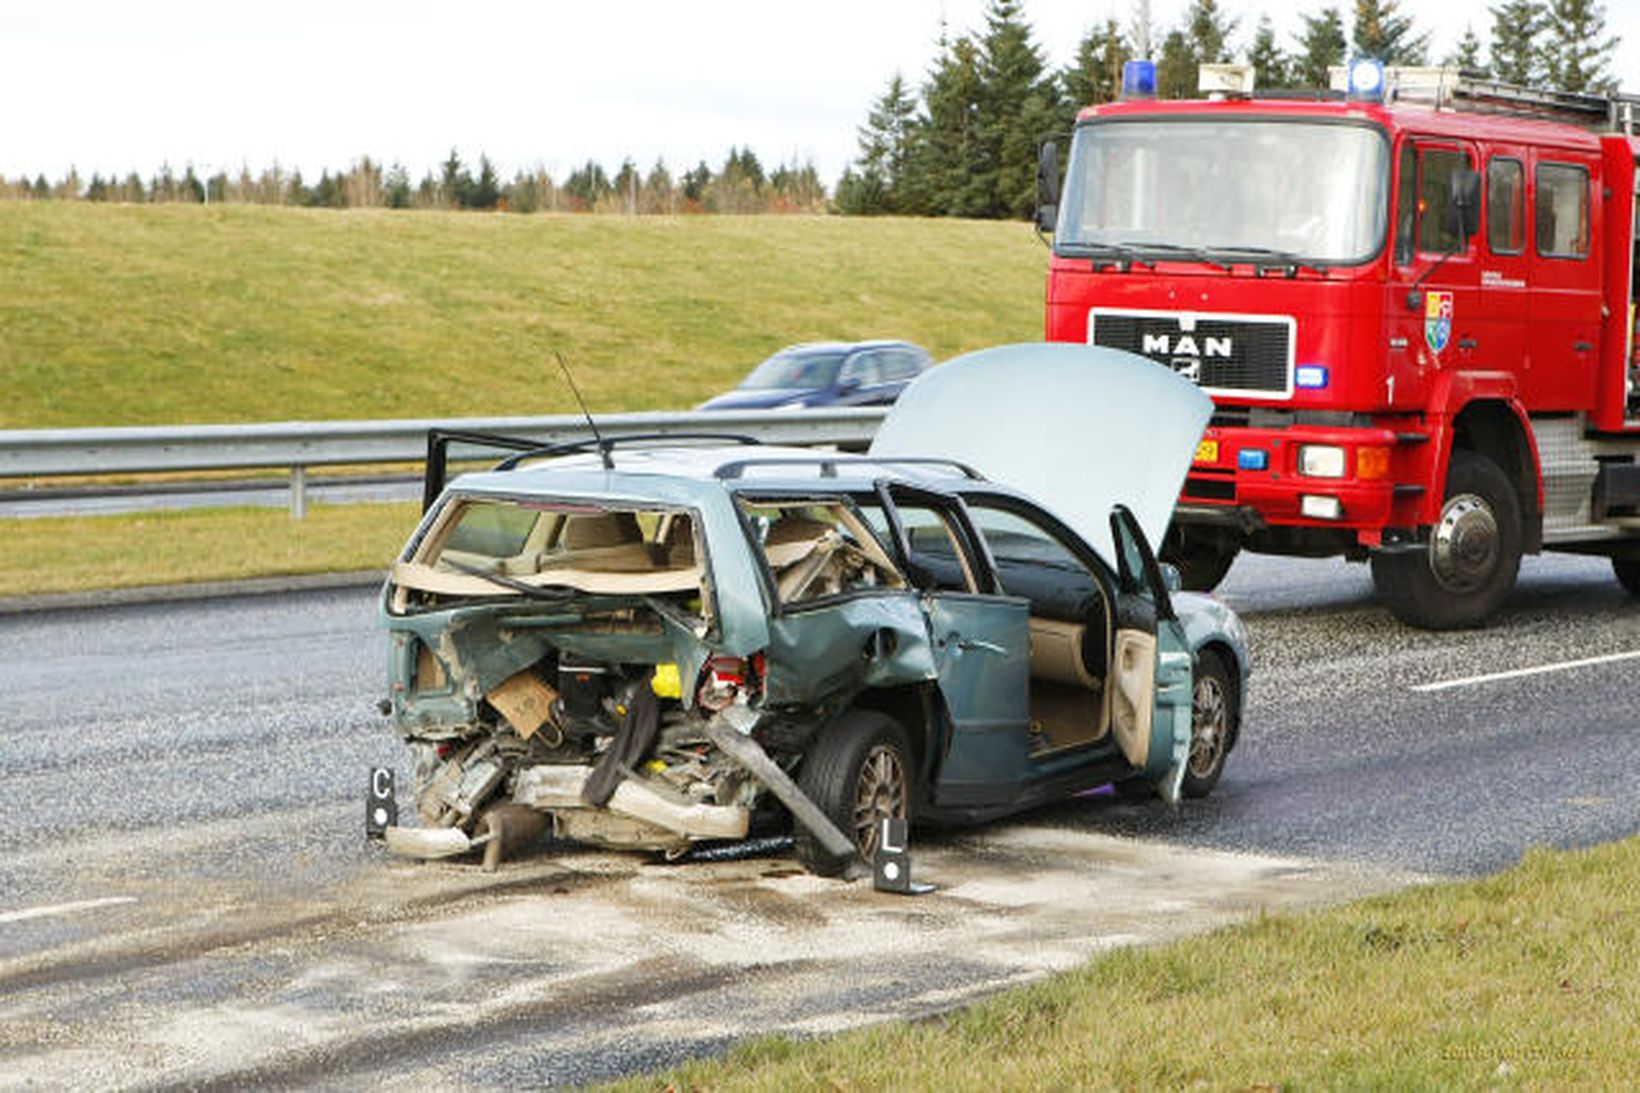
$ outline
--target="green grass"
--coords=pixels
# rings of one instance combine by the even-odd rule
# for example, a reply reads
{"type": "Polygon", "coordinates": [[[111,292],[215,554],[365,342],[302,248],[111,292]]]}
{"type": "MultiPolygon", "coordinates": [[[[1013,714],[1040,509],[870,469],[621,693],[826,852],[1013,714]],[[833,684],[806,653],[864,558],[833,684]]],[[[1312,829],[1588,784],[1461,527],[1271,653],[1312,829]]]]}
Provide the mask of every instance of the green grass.
{"type": "Polygon", "coordinates": [[[245,206],[122,206],[42,202],[0,204],[0,428],[555,413],[573,409],[552,354],[563,352],[595,411],[685,408],[734,383],[758,360],[782,345],[801,340],[890,336],[921,342],[941,358],[985,345],[1041,338],[1045,252],[1024,223],[768,216],[651,218],[316,210],[245,206]]]}
{"type": "Polygon", "coordinates": [[[1306,915],[1268,917],[1161,948],[1111,953],[1073,972],[934,1021],[887,1025],[808,1044],[769,1038],[737,1048],[729,1056],[623,1084],[630,1089],[786,1090],[793,1089],[1345,1088],[1349,1089],[1634,1088],[1640,1055],[1640,838],[1575,853],[1531,852],[1518,867],[1488,879],[1430,886],[1306,915]]]}
{"type": "Polygon", "coordinates": [[[12,596],[265,576],[385,568],[400,550],[420,516],[417,504],[312,505],[305,520],[293,521],[285,510],[252,507],[174,511],[135,515],[14,519],[5,524],[6,548],[0,552],[0,589],[12,596]]]}

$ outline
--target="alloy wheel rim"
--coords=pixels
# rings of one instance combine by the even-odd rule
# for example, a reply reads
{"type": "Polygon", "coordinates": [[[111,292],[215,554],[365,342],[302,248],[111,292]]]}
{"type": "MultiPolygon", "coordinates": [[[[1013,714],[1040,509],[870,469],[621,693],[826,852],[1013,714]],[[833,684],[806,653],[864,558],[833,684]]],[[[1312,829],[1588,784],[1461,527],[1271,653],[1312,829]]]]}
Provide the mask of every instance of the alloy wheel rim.
{"type": "Polygon", "coordinates": [[[876,852],[881,819],[902,818],[906,815],[907,783],[902,761],[897,751],[886,745],[878,744],[870,750],[861,766],[854,809],[854,822],[856,841],[865,857],[871,858],[876,852]]]}
{"type": "Polygon", "coordinates": [[[1188,763],[1191,774],[1203,778],[1212,772],[1221,754],[1228,724],[1228,702],[1222,682],[1217,677],[1204,675],[1197,679],[1193,690],[1192,731],[1188,763]]]}

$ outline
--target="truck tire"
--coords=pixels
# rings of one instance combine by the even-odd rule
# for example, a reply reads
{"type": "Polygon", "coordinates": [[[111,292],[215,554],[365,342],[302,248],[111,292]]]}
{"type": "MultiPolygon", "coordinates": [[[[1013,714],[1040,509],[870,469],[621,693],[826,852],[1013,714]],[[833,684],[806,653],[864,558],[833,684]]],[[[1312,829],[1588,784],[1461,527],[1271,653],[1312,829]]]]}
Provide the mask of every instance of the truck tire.
{"type": "Polygon", "coordinates": [[[1371,569],[1376,590],[1396,617],[1410,625],[1434,631],[1483,626],[1494,614],[1514,584],[1521,556],[1522,528],[1520,501],[1511,483],[1494,462],[1472,451],[1454,450],[1449,463],[1443,508],[1424,550],[1373,554],[1371,569]]]}
{"type": "Polygon", "coordinates": [[[1624,589],[1632,596],[1640,598],[1640,558],[1633,558],[1613,557],[1612,564],[1615,576],[1624,589]]]}
{"type": "MultiPolygon", "coordinates": [[[[910,752],[903,729],[892,719],[876,711],[851,710],[817,733],[803,761],[798,780],[799,787],[855,844],[868,867],[875,853],[881,819],[889,817],[910,819],[911,783],[910,752]]],[[[822,876],[836,876],[849,862],[830,853],[812,833],[799,824],[794,837],[797,860],[809,871],[822,876]]]]}
{"type": "Polygon", "coordinates": [[[1208,531],[1187,530],[1174,526],[1165,538],[1159,560],[1171,564],[1179,571],[1182,587],[1188,591],[1211,592],[1224,579],[1240,551],[1240,544],[1233,537],[1208,531]]]}

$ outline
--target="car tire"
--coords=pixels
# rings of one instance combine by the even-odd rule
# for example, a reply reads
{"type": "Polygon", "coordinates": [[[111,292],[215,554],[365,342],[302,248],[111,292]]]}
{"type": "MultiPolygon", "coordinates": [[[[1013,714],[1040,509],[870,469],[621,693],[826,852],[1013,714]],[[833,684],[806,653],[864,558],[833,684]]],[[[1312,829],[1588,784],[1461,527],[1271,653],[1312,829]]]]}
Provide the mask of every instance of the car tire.
{"type": "Polygon", "coordinates": [[[1459,449],[1451,454],[1441,515],[1424,550],[1374,553],[1370,564],[1375,588],[1397,618],[1410,625],[1429,630],[1447,630],[1483,626],[1499,607],[1515,583],[1521,555],[1522,525],[1520,502],[1513,485],[1494,462],[1474,452],[1459,449]]]}
{"type": "Polygon", "coordinates": [[[1167,534],[1159,560],[1171,564],[1178,570],[1182,588],[1195,592],[1209,592],[1221,584],[1240,552],[1240,545],[1233,537],[1208,531],[1184,531],[1175,526],[1167,534]]]}
{"type": "Polygon", "coordinates": [[[1629,558],[1613,557],[1612,564],[1615,576],[1624,589],[1632,596],[1640,598],[1640,558],[1629,558]]]}
{"type": "Polygon", "coordinates": [[[1236,735],[1238,702],[1236,679],[1220,653],[1209,650],[1199,655],[1193,675],[1191,736],[1180,791],[1182,797],[1196,799],[1206,797],[1216,785],[1222,774],[1228,753],[1236,735]]]}
{"type": "MultiPolygon", "coordinates": [[[[861,857],[869,864],[876,850],[880,823],[883,818],[911,819],[911,781],[910,752],[904,731],[895,720],[874,711],[852,710],[818,732],[804,758],[798,781],[801,789],[840,830],[854,841],[861,857]]],[[[817,875],[836,876],[847,867],[849,859],[830,853],[813,834],[799,823],[795,835],[796,856],[803,866],[817,875]]]]}

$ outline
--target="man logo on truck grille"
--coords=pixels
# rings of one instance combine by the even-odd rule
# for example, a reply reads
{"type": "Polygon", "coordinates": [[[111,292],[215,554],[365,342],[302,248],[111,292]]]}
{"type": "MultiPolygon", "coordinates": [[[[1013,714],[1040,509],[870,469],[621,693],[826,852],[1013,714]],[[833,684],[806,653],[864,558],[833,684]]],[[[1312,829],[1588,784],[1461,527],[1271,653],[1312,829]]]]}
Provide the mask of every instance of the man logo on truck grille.
{"type": "Polygon", "coordinates": [[[1440,354],[1447,345],[1450,339],[1454,307],[1454,294],[1450,291],[1425,291],[1425,323],[1424,327],[1426,342],[1433,353],[1440,354]]]}
{"type": "Polygon", "coordinates": [[[1144,355],[1163,360],[1177,373],[1194,384],[1200,385],[1202,377],[1202,358],[1233,360],[1233,342],[1231,337],[1202,336],[1198,338],[1194,330],[1194,321],[1181,318],[1180,325],[1183,332],[1175,337],[1165,333],[1145,333],[1142,337],[1142,351],[1144,355]]]}

